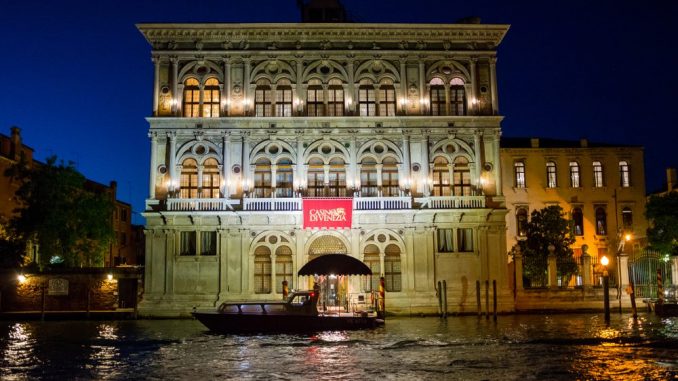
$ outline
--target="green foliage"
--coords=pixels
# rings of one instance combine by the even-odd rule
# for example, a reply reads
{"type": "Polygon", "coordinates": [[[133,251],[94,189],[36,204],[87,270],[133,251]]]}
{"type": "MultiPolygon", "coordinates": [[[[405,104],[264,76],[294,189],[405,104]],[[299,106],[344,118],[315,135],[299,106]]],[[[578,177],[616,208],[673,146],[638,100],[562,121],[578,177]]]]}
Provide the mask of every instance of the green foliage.
{"type": "Polygon", "coordinates": [[[651,196],[646,206],[646,216],[650,223],[650,227],[647,231],[650,248],[666,254],[674,255],[678,255],[678,192],[672,192],[665,195],[659,196],[651,196]]]}
{"type": "Polygon", "coordinates": [[[571,246],[576,240],[572,233],[571,221],[565,219],[561,206],[549,206],[540,210],[533,211],[526,225],[526,239],[517,243],[511,250],[514,254],[519,246],[523,256],[524,273],[527,278],[544,276],[546,271],[549,244],[555,247],[554,253],[557,258],[559,276],[568,278],[572,275],[577,273],[578,268],[573,259],[573,251],[571,246]]]}
{"type": "Polygon", "coordinates": [[[9,169],[6,174],[20,181],[21,185],[15,195],[20,203],[16,216],[9,222],[15,237],[24,244],[30,241],[39,245],[39,265],[46,266],[52,257],[58,256],[64,260],[64,265],[70,267],[95,266],[101,264],[105,250],[113,238],[112,219],[113,204],[108,194],[98,194],[85,189],[85,177],[76,170],[71,162],[65,165],[62,160],[57,164],[57,157],[49,157],[45,165],[36,165],[31,169],[19,164],[9,169]]]}

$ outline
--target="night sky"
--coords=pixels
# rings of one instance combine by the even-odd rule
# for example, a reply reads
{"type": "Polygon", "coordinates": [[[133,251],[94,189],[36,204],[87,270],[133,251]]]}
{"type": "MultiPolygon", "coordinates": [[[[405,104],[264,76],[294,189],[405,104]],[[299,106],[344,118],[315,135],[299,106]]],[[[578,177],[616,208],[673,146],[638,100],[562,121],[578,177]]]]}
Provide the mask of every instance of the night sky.
{"type": "MultiPolygon", "coordinates": [[[[678,107],[678,29],[672,24],[678,17],[678,1],[483,1],[481,6],[470,1],[395,0],[387,1],[343,0],[355,22],[452,23],[465,16],[481,16],[482,22],[512,25],[499,50],[498,77],[503,136],[546,137],[626,144],[645,146],[647,191],[654,191],[665,186],[665,167],[678,165],[676,150],[678,130],[673,114],[678,107]]],[[[0,93],[0,132],[8,136],[10,126],[20,126],[25,144],[35,149],[37,160],[52,155],[75,162],[82,174],[99,182],[119,181],[118,198],[131,203],[135,212],[141,212],[148,191],[149,143],[147,136],[148,124],[144,119],[151,111],[153,77],[149,46],[133,24],[147,22],[299,22],[295,0],[205,1],[147,0],[125,1],[102,0],[80,1],[59,0],[31,1],[2,0],[0,7],[0,76],[5,87],[0,93]]],[[[143,223],[137,213],[134,222],[143,223]]]]}

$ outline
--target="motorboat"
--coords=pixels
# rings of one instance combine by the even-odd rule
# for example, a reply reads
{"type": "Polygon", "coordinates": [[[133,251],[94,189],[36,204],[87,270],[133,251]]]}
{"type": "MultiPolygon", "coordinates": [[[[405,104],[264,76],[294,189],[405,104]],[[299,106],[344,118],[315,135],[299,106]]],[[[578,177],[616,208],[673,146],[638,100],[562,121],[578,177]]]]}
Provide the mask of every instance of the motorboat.
{"type": "Polygon", "coordinates": [[[225,302],[221,304],[215,310],[207,311],[193,311],[192,315],[209,329],[219,333],[250,333],[305,332],[336,330],[371,329],[384,324],[384,320],[377,317],[376,313],[369,311],[337,312],[327,313],[318,311],[317,305],[319,296],[317,291],[311,290],[307,291],[293,291],[286,300],[278,301],[247,301],[225,302]]]}

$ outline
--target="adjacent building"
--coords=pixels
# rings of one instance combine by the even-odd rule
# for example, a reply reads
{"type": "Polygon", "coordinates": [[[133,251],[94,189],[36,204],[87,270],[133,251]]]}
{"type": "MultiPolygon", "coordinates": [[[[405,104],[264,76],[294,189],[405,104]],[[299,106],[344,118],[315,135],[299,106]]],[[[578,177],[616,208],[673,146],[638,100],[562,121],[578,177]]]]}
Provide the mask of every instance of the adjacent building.
{"type": "MultiPolygon", "coordinates": [[[[284,280],[293,288],[309,288],[314,280],[295,276],[298,269],[314,257],[333,252],[355,257],[371,267],[375,276],[385,276],[388,310],[403,313],[438,312],[438,284],[446,281],[449,311],[475,311],[475,282],[497,281],[499,310],[512,310],[514,300],[507,281],[506,212],[500,155],[500,117],[496,72],[496,50],[509,26],[473,23],[442,25],[434,24],[296,23],[292,24],[142,24],[137,26],[152,47],[153,74],[153,113],[148,119],[151,156],[146,212],[145,288],[141,314],[174,316],[229,300],[280,298],[284,280]]],[[[329,277],[322,286],[329,304],[345,305],[375,289],[375,279],[329,277]]]]}

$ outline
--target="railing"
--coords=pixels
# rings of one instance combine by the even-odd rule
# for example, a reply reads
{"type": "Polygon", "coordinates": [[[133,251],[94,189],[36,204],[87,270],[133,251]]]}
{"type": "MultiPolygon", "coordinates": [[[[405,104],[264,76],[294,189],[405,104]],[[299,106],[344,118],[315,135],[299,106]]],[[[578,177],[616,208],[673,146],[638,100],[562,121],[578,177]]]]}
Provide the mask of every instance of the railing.
{"type": "Polygon", "coordinates": [[[437,209],[464,209],[485,208],[485,196],[430,196],[428,197],[415,199],[415,202],[420,203],[422,208],[437,209]]]}
{"type": "Polygon", "coordinates": [[[353,210],[384,210],[407,209],[411,209],[412,205],[412,199],[409,197],[353,197],[353,210]]]}
{"type": "Polygon", "coordinates": [[[233,205],[238,205],[240,200],[213,198],[188,198],[184,199],[178,198],[169,198],[167,201],[167,211],[226,211],[233,210],[233,205]]]}
{"type": "Polygon", "coordinates": [[[243,210],[256,211],[301,211],[301,198],[243,198],[243,210]]]}

